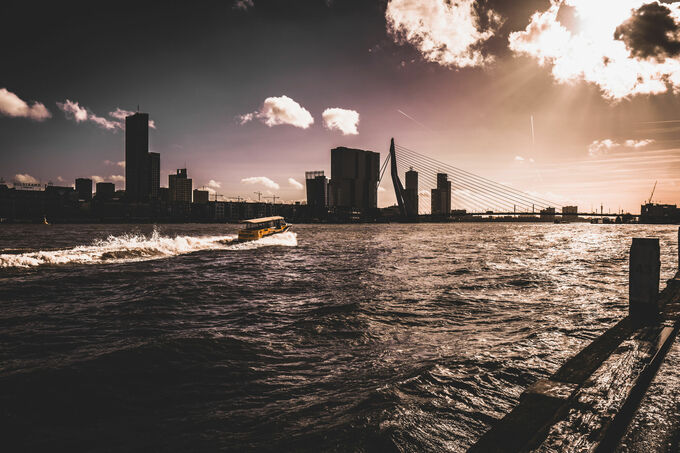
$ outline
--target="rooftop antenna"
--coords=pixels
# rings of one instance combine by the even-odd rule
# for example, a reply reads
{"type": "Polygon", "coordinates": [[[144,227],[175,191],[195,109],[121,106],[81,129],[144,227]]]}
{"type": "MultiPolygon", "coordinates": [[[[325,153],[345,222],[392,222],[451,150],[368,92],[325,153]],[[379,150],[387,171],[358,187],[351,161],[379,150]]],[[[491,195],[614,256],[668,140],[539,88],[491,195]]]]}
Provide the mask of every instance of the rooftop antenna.
{"type": "Polygon", "coordinates": [[[137,113],[139,113],[140,109],[140,107],[138,103],[137,105],[137,113]]]}

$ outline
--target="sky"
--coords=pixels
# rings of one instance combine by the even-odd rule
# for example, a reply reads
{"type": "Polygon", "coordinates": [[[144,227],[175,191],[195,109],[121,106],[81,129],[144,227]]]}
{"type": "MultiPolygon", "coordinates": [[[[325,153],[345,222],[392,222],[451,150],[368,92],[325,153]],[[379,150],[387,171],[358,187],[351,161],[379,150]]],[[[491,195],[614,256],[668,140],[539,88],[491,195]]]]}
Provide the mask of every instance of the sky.
{"type": "MultiPolygon", "coordinates": [[[[3,4],[2,52],[0,70],[0,176],[6,180],[70,185],[78,176],[114,182],[124,189],[124,115],[138,109],[151,115],[150,150],[161,153],[161,185],[167,185],[167,175],[184,166],[195,184],[227,197],[279,196],[286,201],[304,200],[304,171],[323,170],[330,176],[330,149],[340,145],[388,153],[390,139],[421,154],[564,205],[575,204],[587,211],[604,204],[605,210],[637,212],[658,180],[654,202],[680,203],[680,3],[639,0],[457,0],[258,0],[114,2],[50,2],[44,5],[10,0],[3,4]]],[[[385,181],[379,194],[380,207],[395,202],[390,181],[385,181]]]]}

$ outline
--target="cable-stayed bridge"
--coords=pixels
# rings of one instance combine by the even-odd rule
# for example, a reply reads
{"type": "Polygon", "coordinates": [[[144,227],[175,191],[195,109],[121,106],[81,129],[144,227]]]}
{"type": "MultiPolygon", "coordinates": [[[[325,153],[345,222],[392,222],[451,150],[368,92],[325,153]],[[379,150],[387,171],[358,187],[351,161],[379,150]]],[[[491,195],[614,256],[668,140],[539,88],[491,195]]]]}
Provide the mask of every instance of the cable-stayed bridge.
{"type": "Polygon", "coordinates": [[[560,204],[491,180],[430,157],[395,143],[392,138],[389,153],[380,168],[380,183],[389,169],[401,217],[412,217],[425,214],[442,215],[465,211],[465,215],[538,215],[542,213],[549,215],[560,215],[567,211],[572,216],[591,216],[614,217],[618,214],[577,212],[560,204]],[[402,185],[402,176],[406,183],[402,185]]]}

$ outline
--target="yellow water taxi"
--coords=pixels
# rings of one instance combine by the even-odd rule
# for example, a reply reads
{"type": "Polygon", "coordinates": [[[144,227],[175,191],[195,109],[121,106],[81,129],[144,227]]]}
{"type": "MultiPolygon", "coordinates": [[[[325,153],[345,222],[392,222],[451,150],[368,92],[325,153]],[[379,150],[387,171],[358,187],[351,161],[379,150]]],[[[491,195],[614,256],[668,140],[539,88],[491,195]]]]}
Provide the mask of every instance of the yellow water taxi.
{"type": "Polygon", "coordinates": [[[268,217],[245,220],[240,223],[247,225],[238,232],[238,242],[257,240],[270,235],[286,232],[291,228],[291,225],[287,223],[283,217],[279,216],[271,216],[273,217],[268,217]]]}

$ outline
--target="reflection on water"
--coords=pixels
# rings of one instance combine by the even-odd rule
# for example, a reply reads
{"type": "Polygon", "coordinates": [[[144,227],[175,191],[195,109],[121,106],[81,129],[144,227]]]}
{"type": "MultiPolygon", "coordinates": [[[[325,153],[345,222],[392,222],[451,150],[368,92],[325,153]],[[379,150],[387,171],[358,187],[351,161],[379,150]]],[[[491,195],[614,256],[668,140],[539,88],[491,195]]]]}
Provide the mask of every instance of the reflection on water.
{"type": "Polygon", "coordinates": [[[527,385],[554,372],[563,361],[627,313],[627,256],[631,237],[661,237],[663,278],[670,278],[677,264],[676,227],[623,225],[487,224],[423,225],[296,226],[290,236],[265,246],[234,248],[220,242],[234,235],[235,228],[218,225],[162,226],[154,235],[152,226],[105,226],[3,227],[0,231],[0,328],[0,383],[4,422],[28,448],[55,444],[125,450],[142,446],[154,449],[241,449],[464,451],[498,418],[510,411],[527,385]],[[41,436],[28,436],[38,425],[41,436]]]}

